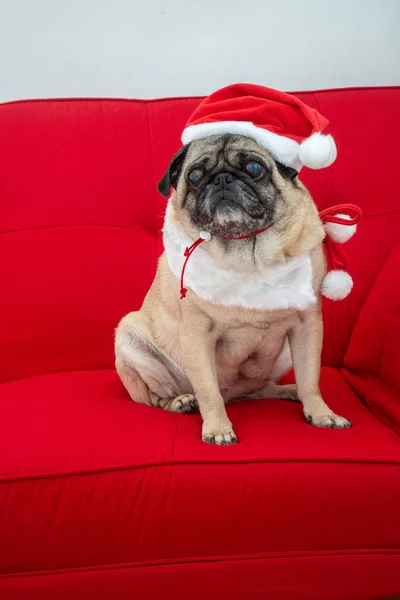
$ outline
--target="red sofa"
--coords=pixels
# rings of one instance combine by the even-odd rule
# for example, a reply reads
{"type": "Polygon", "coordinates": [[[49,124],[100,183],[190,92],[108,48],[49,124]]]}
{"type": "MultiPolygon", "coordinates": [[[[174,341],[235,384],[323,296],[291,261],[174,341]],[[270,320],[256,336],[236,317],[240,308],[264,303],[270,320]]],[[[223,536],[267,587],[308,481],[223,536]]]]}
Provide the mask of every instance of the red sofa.
{"type": "Polygon", "coordinates": [[[180,131],[200,98],[186,98],[149,101],[94,99],[27,101],[0,104],[0,599],[32,600],[189,598],[195,600],[333,599],[378,599],[400,595],[400,209],[398,174],[400,118],[400,88],[306,91],[298,96],[327,116],[339,150],[338,160],[329,170],[301,172],[320,208],[345,201],[361,205],[365,218],[347,248],[355,287],[347,301],[324,303],[325,340],[321,386],[330,407],[352,420],[351,430],[322,430],[306,424],[299,404],[272,400],[237,403],[227,408],[239,438],[238,446],[214,447],[200,442],[200,416],[171,414],[131,402],[113,368],[113,329],[124,314],[139,307],[155,273],[165,201],[155,187],[179,143],[180,131]]]}

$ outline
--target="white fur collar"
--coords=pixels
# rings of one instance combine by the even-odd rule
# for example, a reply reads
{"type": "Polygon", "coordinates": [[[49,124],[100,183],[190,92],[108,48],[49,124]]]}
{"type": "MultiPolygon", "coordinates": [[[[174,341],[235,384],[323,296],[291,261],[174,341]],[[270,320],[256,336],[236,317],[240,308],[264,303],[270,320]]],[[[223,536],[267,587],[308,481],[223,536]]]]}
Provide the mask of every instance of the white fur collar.
{"type": "MultiPolygon", "coordinates": [[[[312,281],[312,267],[311,260],[308,254],[289,259],[285,263],[250,273],[243,273],[221,268],[205,248],[199,246],[189,258],[185,273],[184,285],[202,299],[217,305],[239,307],[258,310],[272,310],[294,308],[300,310],[305,310],[316,302],[312,281]]],[[[193,240],[171,219],[170,206],[168,206],[164,224],[164,245],[169,267],[175,276],[180,280],[184,257],[185,249],[193,244],[193,240]]]]}

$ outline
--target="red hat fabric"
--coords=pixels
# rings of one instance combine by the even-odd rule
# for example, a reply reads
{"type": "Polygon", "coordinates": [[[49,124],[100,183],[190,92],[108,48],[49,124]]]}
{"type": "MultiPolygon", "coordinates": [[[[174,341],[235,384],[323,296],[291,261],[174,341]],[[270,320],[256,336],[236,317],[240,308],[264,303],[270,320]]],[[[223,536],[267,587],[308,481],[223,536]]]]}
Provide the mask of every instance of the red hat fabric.
{"type": "Polygon", "coordinates": [[[182,135],[183,144],[214,135],[227,133],[244,135],[253,139],[262,147],[266,148],[277,161],[298,171],[304,166],[316,169],[327,167],[334,162],[337,153],[335,143],[331,136],[321,134],[329,123],[321,114],[292,95],[259,85],[240,83],[225,87],[211,94],[199,105],[190,118],[182,135]]]}

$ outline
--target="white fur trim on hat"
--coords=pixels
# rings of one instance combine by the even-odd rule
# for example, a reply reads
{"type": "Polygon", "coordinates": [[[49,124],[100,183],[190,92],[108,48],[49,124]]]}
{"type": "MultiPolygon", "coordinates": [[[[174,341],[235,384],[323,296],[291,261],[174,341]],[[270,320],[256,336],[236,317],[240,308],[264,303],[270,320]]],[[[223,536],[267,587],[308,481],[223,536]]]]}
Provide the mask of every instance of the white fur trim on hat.
{"type": "Polygon", "coordinates": [[[353,281],[350,275],[346,271],[340,270],[332,270],[326,274],[323,280],[321,288],[321,292],[324,296],[333,300],[341,300],[347,297],[351,292],[353,285],[353,281]]]}
{"type": "Polygon", "coordinates": [[[324,135],[318,132],[313,134],[308,138],[303,141],[300,145],[299,154],[299,158],[303,165],[313,169],[318,169],[327,167],[335,161],[337,155],[337,151],[335,143],[331,135],[324,135]]]}
{"type": "Polygon", "coordinates": [[[296,141],[284,136],[279,135],[262,128],[255,126],[252,122],[238,121],[222,121],[218,122],[203,123],[189,126],[184,130],[181,138],[184,145],[196,140],[203,139],[209,136],[225,134],[239,134],[253,139],[262,147],[270,151],[274,158],[279,162],[298,171],[303,167],[302,163],[299,159],[299,150],[300,146],[296,141]]]}
{"type": "MultiPolygon", "coordinates": [[[[324,228],[328,236],[335,241],[342,244],[348,241],[356,232],[357,228],[357,224],[351,225],[343,225],[335,223],[326,222],[324,225],[324,228]]],[[[337,214],[336,216],[342,219],[350,220],[351,216],[344,214],[337,214]]]]}

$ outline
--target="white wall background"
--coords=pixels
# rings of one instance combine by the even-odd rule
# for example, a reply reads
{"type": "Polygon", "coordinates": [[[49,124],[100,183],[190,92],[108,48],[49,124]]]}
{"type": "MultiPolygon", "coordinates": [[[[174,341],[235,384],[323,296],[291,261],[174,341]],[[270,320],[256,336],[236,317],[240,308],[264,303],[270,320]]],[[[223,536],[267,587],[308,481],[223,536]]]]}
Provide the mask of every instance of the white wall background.
{"type": "Polygon", "coordinates": [[[101,96],[112,97],[153,97],[177,95],[204,95],[223,85],[237,81],[249,81],[287,90],[366,85],[400,85],[400,0],[0,0],[0,101],[37,97],[101,96]]]}

